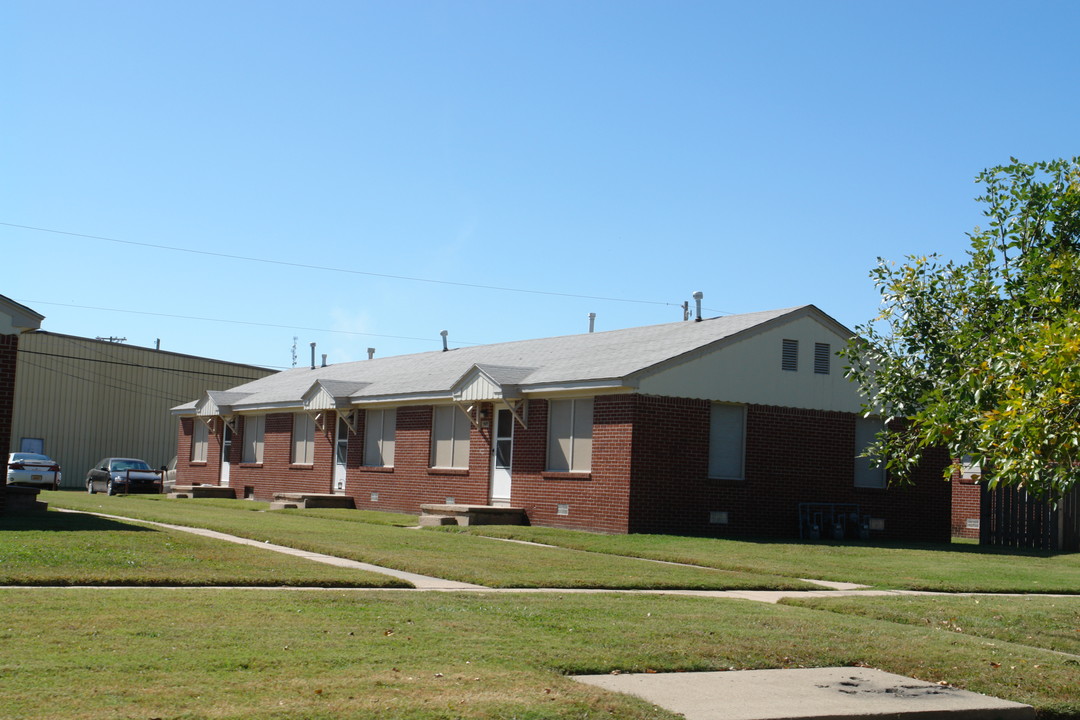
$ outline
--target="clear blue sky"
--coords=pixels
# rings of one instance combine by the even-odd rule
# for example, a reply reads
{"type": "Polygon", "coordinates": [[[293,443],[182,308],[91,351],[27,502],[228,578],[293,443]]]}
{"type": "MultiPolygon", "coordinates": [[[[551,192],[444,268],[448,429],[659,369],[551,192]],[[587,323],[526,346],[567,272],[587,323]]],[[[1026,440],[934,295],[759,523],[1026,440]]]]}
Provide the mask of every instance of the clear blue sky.
{"type": "Polygon", "coordinates": [[[1080,2],[840,2],[544,1],[210,2],[7,0],[0,7],[3,108],[0,119],[0,241],[6,266],[0,292],[45,314],[43,329],[73,335],[126,337],[127,343],[260,365],[289,367],[295,336],[302,366],[314,341],[332,362],[439,349],[444,328],[452,346],[586,332],[591,311],[600,330],[680,320],[682,303],[703,290],[707,316],[815,304],[851,328],[872,318],[879,299],[867,275],[876,258],[935,252],[961,257],[968,232],[982,220],[974,175],[1013,156],[1029,161],[1080,154],[1080,2]]]}

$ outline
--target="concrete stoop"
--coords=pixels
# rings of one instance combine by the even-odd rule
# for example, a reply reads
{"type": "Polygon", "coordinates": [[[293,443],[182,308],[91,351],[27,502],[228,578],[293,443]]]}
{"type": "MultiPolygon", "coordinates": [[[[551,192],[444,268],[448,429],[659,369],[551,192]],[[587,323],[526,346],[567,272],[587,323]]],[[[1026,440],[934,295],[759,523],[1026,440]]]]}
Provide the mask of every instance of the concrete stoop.
{"type": "Polygon", "coordinates": [[[275,493],[269,510],[292,509],[339,508],[355,509],[355,500],[349,496],[336,494],[308,493],[275,493]]]}
{"type": "Polygon", "coordinates": [[[236,499],[236,489],[227,486],[194,484],[192,485],[177,485],[173,487],[172,491],[167,494],[167,498],[219,498],[236,499]]]}
{"type": "Polygon", "coordinates": [[[842,667],[783,670],[630,674],[578,676],[574,680],[609,690],[634,695],[656,705],[685,716],[686,720],[811,720],[861,718],[972,720],[1032,720],[1036,714],[1031,706],[868,668],[842,667]]]}
{"type": "Polygon", "coordinates": [[[46,513],[48,504],[37,499],[41,488],[12,485],[7,485],[6,490],[6,502],[4,513],[10,515],[24,515],[46,513]]]}
{"type": "Polygon", "coordinates": [[[525,509],[500,506],[453,504],[422,504],[418,523],[421,527],[444,525],[529,525],[525,509]]]}

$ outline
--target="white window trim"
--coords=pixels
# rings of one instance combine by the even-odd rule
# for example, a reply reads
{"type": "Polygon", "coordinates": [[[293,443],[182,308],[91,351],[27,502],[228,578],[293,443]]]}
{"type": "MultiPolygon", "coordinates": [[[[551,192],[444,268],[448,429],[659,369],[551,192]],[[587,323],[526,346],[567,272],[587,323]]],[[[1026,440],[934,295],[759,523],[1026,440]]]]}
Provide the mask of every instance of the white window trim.
{"type": "Polygon", "coordinates": [[[313,465],[314,455],[314,445],[316,424],[314,420],[306,413],[293,413],[292,450],[291,465],[313,465]],[[304,436],[300,437],[298,431],[304,431],[304,436]]]}
{"type": "Polygon", "coordinates": [[[265,441],[265,415],[245,415],[243,429],[243,445],[241,462],[248,464],[258,464],[263,462],[265,441]]]}
{"type": "Polygon", "coordinates": [[[471,423],[466,415],[458,410],[456,406],[437,406],[432,407],[432,422],[430,442],[429,467],[443,469],[468,469],[471,444],[471,423]],[[445,430],[438,421],[439,416],[450,418],[449,438],[450,444],[450,464],[444,465],[436,464],[436,444],[440,437],[437,430],[445,430]],[[459,449],[463,450],[463,458],[458,457],[459,449]],[[464,438],[458,437],[464,429],[464,438]]]}
{"type": "Polygon", "coordinates": [[[369,409],[365,411],[365,418],[363,456],[363,467],[393,467],[396,444],[396,429],[397,415],[396,408],[386,408],[384,409],[369,409]],[[370,450],[373,445],[376,449],[378,457],[372,459],[370,450]]]}
{"type": "Polygon", "coordinates": [[[554,399],[548,401],[549,410],[548,414],[547,443],[545,466],[547,472],[559,472],[590,473],[592,469],[591,465],[595,420],[595,397],[582,398],[554,399]],[[569,433],[566,439],[569,445],[569,455],[566,459],[566,467],[556,467],[553,461],[553,448],[557,447],[559,438],[554,437],[554,429],[552,425],[552,420],[554,415],[553,408],[560,403],[570,403],[570,412],[569,433]],[[590,416],[588,440],[588,457],[583,467],[579,463],[583,458],[579,457],[579,451],[583,452],[585,437],[575,432],[578,422],[578,415],[581,405],[587,401],[590,405],[590,416]]]}
{"type": "Polygon", "coordinates": [[[191,462],[202,463],[207,462],[208,456],[209,434],[209,429],[206,423],[200,418],[196,417],[193,421],[193,426],[191,456],[191,462]]]}

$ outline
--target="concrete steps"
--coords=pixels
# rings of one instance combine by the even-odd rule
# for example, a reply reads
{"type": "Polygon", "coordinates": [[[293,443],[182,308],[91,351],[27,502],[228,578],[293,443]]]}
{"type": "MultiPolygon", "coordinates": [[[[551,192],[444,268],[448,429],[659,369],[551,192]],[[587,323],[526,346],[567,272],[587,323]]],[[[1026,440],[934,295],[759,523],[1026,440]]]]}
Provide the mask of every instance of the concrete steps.
{"type": "Polygon", "coordinates": [[[269,509],[271,510],[290,509],[339,508],[355,509],[355,503],[352,497],[338,494],[308,493],[275,493],[269,509]]]}
{"type": "Polygon", "coordinates": [[[454,504],[422,504],[419,519],[420,527],[447,525],[529,525],[526,509],[498,506],[454,504]]]}
{"type": "Polygon", "coordinates": [[[173,487],[172,491],[166,495],[170,498],[219,498],[236,499],[236,489],[227,486],[207,485],[195,484],[193,485],[177,485],[173,487]]]}

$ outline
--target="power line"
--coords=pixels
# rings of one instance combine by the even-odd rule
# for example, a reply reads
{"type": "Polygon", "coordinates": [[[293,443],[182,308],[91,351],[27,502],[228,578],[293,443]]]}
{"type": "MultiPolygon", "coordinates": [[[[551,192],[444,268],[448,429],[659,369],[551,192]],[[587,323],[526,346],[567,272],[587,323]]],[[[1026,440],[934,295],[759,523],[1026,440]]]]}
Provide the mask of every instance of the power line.
{"type": "MultiPolygon", "coordinates": [[[[83,309],[171,318],[241,325],[276,328],[348,335],[429,342],[438,342],[431,338],[424,338],[370,333],[355,331],[337,330],[291,325],[275,324],[205,317],[160,313],[94,306],[88,306],[29,299],[19,301],[25,304],[58,306],[83,309]]],[[[464,341],[455,341],[451,344],[464,345],[479,345],[483,343],[464,341]]]]}
{"type": "MultiPolygon", "coordinates": [[[[173,251],[199,255],[315,270],[365,276],[498,291],[605,301],[680,307],[681,303],[587,295],[530,289],[487,285],[357,270],[245,256],[120,239],[5,222],[0,222],[0,225],[27,230],[111,242],[121,244],[173,251]]],[[[715,311],[727,314],[723,311],[715,311]]]]}

